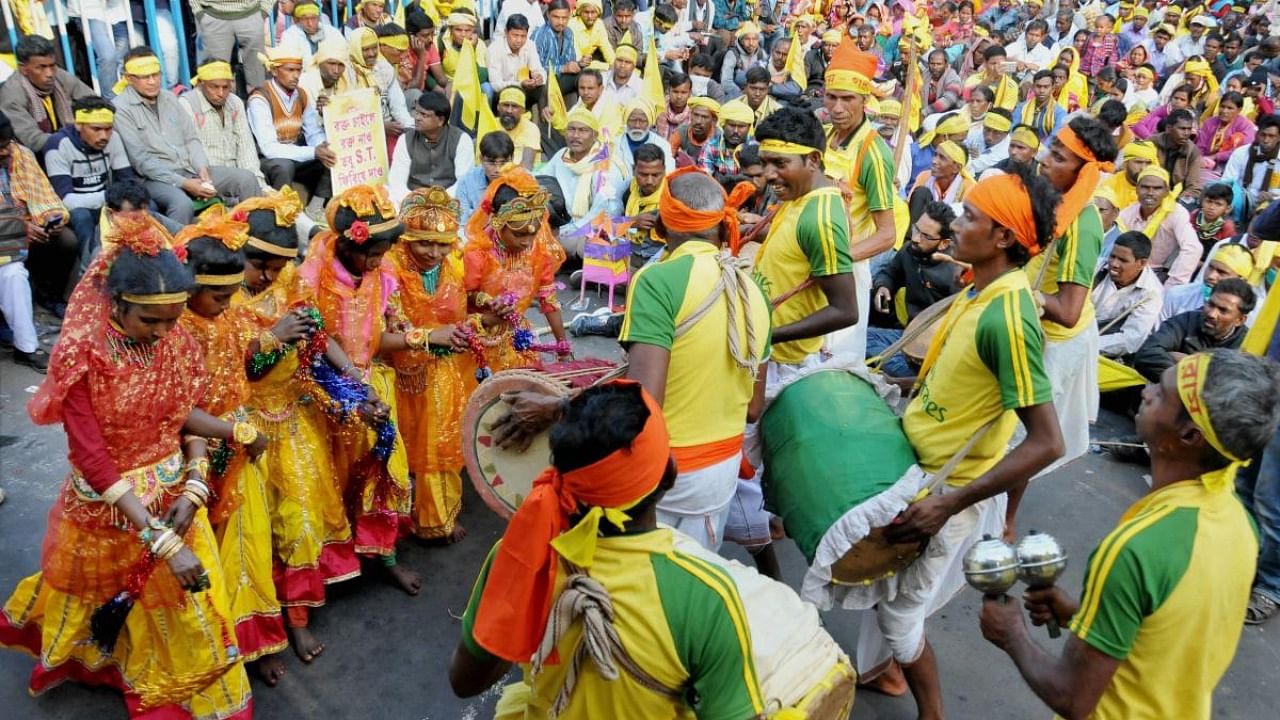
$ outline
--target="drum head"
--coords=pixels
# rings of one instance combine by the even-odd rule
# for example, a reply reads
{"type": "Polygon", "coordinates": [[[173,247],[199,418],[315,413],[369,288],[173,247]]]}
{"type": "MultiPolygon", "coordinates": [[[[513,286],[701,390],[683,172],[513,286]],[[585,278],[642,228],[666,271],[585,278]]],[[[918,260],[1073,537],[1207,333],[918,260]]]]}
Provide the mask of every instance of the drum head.
{"type": "Polygon", "coordinates": [[[500,449],[494,444],[491,433],[492,425],[506,412],[507,404],[501,400],[501,395],[508,392],[532,391],[561,397],[567,393],[563,385],[530,371],[514,370],[497,373],[479,385],[467,404],[462,425],[462,441],[464,462],[473,486],[487,505],[506,520],[510,518],[530,491],[533,481],[550,463],[548,432],[540,433],[523,453],[500,449]]]}
{"type": "Polygon", "coordinates": [[[832,583],[839,585],[860,585],[886,578],[904,570],[923,553],[929,541],[893,544],[886,539],[883,528],[875,528],[862,540],[857,543],[832,566],[832,583]]]}

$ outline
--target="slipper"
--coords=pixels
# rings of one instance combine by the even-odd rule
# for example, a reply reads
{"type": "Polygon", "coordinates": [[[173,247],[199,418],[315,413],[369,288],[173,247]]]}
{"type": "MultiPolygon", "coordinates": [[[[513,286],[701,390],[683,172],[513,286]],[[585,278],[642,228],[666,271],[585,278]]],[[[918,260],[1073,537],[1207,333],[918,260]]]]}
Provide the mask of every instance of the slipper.
{"type": "Polygon", "coordinates": [[[1265,622],[1280,611],[1280,605],[1269,597],[1254,590],[1251,596],[1246,612],[1245,625],[1259,625],[1265,622]]]}

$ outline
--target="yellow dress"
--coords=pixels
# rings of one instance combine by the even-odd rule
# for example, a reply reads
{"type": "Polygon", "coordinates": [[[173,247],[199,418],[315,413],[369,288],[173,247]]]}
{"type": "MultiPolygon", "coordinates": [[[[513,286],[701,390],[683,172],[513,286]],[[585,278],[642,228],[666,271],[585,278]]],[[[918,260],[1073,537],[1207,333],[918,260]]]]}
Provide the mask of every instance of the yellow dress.
{"type": "MultiPolygon", "coordinates": [[[[326,420],[320,407],[313,399],[307,382],[299,374],[297,351],[290,351],[263,377],[252,383],[248,409],[251,422],[268,437],[268,448],[259,462],[249,467],[249,472],[265,475],[264,498],[269,511],[271,540],[274,557],[276,594],[283,607],[318,607],[325,603],[325,585],[360,575],[359,563],[354,554],[351,532],[334,470],[326,420]]],[[[255,297],[239,299],[254,311],[264,329],[270,328],[290,308],[289,292],[296,275],[292,264],[284,268],[272,287],[255,297]]]]}

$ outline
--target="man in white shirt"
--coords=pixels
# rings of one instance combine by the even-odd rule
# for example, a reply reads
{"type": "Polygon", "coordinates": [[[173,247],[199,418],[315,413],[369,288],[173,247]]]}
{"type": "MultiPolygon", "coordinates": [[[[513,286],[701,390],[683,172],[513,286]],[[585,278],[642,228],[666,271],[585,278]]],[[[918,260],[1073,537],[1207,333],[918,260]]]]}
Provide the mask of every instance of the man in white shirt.
{"type": "Polygon", "coordinates": [[[1189,58],[1193,56],[1203,55],[1207,38],[1207,29],[1217,27],[1217,22],[1206,15],[1197,15],[1190,21],[1188,34],[1175,39],[1174,44],[1182,58],[1189,58]]]}
{"type": "Polygon", "coordinates": [[[1052,67],[1055,55],[1043,42],[1048,29],[1048,24],[1041,20],[1036,20],[1029,23],[1022,37],[1006,46],[1007,60],[1016,63],[1016,72],[1020,82],[1039,70],[1052,67]]]}
{"type": "Polygon", "coordinates": [[[1107,268],[1096,281],[1091,294],[1100,331],[1099,350],[1104,357],[1116,358],[1135,353],[1155,328],[1160,314],[1163,288],[1159,279],[1148,266],[1152,242],[1140,231],[1129,231],[1118,236],[1113,244],[1107,268]]]}
{"type": "Polygon", "coordinates": [[[518,15],[524,16],[528,23],[528,33],[531,34],[545,23],[541,4],[536,0],[502,0],[502,7],[499,13],[495,27],[506,28],[508,19],[513,16],[518,15]]]}
{"type": "Polygon", "coordinates": [[[612,68],[605,74],[605,94],[611,94],[620,105],[626,105],[642,93],[642,80],[640,74],[635,71],[638,58],[638,53],[635,47],[628,45],[619,45],[615,50],[615,56],[612,68]]]}
{"type": "Polygon", "coordinates": [[[282,32],[280,45],[293,45],[301,49],[305,67],[321,43],[330,38],[342,39],[342,34],[330,24],[328,17],[322,13],[317,3],[313,0],[301,0],[295,4],[292,14],[293,23],[282,32]]]}
{"type": "Polygon", "coordinates": [[[263,157],[261,170],[269,185],[277,189],[296,181],[301,182],[312,195],[308,210],[315,208],[332,196],[330,170],[336,163],[337,155],[329,146],[315,103],[299,86],[302,67],[298,49],[283,45],[270,49],[265,63],[270,76],[263,86],[252,91],[246,104],[249,125],[263,157]]]}
{"type": "Polygon", "coordinates": [[[559,151],[538,171],[537,175],[554,177],[561,187],[572,221],[560,229],[560,242],[568,254],[581,256],[586,236],[585,228],[602,213],[612,216],[622,213],[621,197],[627,186],[628,170],[619,164],[615,154],[612,158],[601,142],[601,127],[598,119],[591,112],[581,108],[576,108],[569,113],[565,137],[568,145],[559,151]],[[600,157],[609,157],[608,162],[600,163],[600,157]]]}
{"type": "Polygon", "coordinates": [[[1012,129],[1012,120],[1009,111],[999,108],[993,108],[985,114],[981,127],[982,135],[981,151],[968,162],[970,172],[975,177],[1009,157],[1010,134],[1012,129]]]}
{"type": "Polygon", "coordinates": [[[1222,177],[1223,181],[1233,183],[1238,182],[1243,189],[1252,207],[1257,207],[1259,203],[1271,201],[1280,191],[1280,123],[1280,117],[1274,114],[1259,115],[1255,138],[1253,144],[1235,149],[1227,161],[1222,177]]]}
{"type": "Polygon", "coordinates": [[[528,41],[530,23],[523,14],[514,14],[507,19],[505,25],[505,39],[493,42],[488,48],[488,63],[489,81],[496,94],[509,87],[517,87],[524,91],[529,102],[537,99],[546,80],[536,46],[528,41]]]}

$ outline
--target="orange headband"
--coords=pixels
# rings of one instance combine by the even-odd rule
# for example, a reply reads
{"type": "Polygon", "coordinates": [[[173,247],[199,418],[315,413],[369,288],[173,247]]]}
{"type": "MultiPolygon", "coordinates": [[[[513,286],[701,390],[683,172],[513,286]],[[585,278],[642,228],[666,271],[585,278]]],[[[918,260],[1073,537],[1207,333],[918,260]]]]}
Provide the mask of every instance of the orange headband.
{"type": "Polygon", "coordinates": [[[974,185],[964,197],[964,201],[991,217],[995,223],[1012,231],[1018,242],[1026,248],[1034,258],[1041,250],[1038,240],[1030,196],[1018,176],[1005,174],[986,178],[974,185]]]}
{"type": "Polygon", "coordinates": [[[1058,131],[1056,138],[1065,148],[1082,159],[1084,163],[1080,169],[1075,184],[1062,195],[1062,202],[1058,209],[1055,232],[1056,236],[1061,236],[1080,214],[1092,198],[1101,180],[1101,172],[1114,172],[1114,165],[1109,162],[1100,162],[1088,147],[1069,126],[1064,126],[1058,131]]]}
{"type": "MultiPolygon", "coordinates": [[[[651,494],[662,479],[670,459],[669,436],[661,408],[648,393],[640,390],[650,417],[628,448],[623,448],[590,465],[563,474],[551,465],[534,481],[533,488],[510,521],[495,555],[477,611],[472,634],[478,644],[495,655],[512,662],[528,662],[541,642],[549,616],[559,553],[577,565],[589,567],[599,521],[602,517],[618,525],[627,519],[623,511],[651,494]],[[591,509],[577,526],[570,529],[570,518],[582,505],[591,509]]],[[[633,381],[619,380],[610,384],[639,385],[633,381]]]]}
{"type": "Polygon", "coordinates": [[[702,172],[698,165],[680,169],[669,175],[661,190],[659,201],[659,215],[665,227],[675,232],[698,232],[707,230],[723,223],[728,231],[728,245],[733,254],[737,254],[740,237],[737,209],[756,192],[754,185],[748,182],[739,183],[729,195],[725,196],[725,207],[721,210],[711,210],[703,211],[691,209],[670,193],[670,180],[685,174],[702,172]]]}

